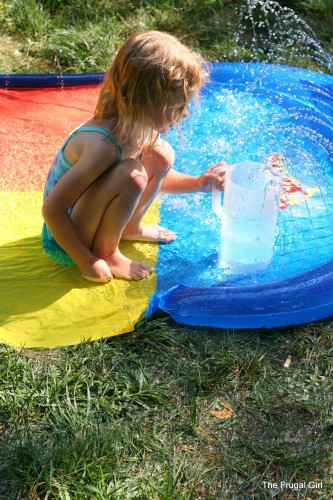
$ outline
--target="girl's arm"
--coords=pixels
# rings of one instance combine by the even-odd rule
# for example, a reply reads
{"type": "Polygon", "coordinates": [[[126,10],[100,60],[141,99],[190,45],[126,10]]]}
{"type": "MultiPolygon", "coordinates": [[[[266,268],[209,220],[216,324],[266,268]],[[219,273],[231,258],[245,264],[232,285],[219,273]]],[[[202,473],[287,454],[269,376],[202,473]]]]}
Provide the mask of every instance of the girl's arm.
{"type": "Polygon", "coordinates": [[[225,164],[225,162],[219,162],[211,167],[203,174],[197,177],[184,174],[172,169],[168,173],[162,186],[162,192],[175,194],[195,192],[210,192],[212,188],[212,183],[215,183],[217,188],[223,190],[224,184],[224,173],[217,174],[212,171],[216,168],[225,164]]]}
{"type": "Polygon", "coordinates": [[[68,210],[80,197],[85,191],[116,159],[116,154],[114,146],[103,141],[90,141],[84,148],[80,157],[76,163],[63,176],[51,191],[43,203],[42,212],[44,219],[56,241],[78,266],[83,274],[89,274],[88,269],[94,273],[95,267],[97,274],[96,278],[106,278],[107,274],[112,277],[107,264],[96,257],[91,253],[90,249],[85,246],[80,239],[77,234],[68,210]]]}

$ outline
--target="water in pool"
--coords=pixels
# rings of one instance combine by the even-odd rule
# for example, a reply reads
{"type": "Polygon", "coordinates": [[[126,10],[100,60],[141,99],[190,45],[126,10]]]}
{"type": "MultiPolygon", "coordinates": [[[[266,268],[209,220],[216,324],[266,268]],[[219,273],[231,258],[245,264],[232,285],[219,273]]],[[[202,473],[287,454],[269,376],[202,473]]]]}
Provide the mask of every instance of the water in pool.
{"type": "Polygon", "coordinates": [[[219,66],[217,73],[211,72],[215,80],[208,84],[202,94],[199,106],[193,105],[191,115],[183,129],[183,140],[177,130],[172,130],[167,137],[176,151],[175,168],[187,174],[198,175],[203,172],[211,165],[223,160],[230,164],[246,160],[259,161],[277,155],[283,168],[284,190],[280,205],[273,257],[267,268],[254,274],[228,275],[219,264],[218,255],[221,222],[212,210],[211,195],[202,193],[179,195],[162,195],[161,225],[167,225],[179,235],[176,241],[161,247],[159,285],[161,291],[177,283],[196,286],[208,286],[218,284],[226,286],[236,286],[279,281],[305,272],[330,260],[333,254],[333,224],[332,169],[333,147],[331,139],[333,130],[332,113],[332,85],[327,85],[327,77],[310,71],[262,65],[240,65],[240,77],[237,73],[237,66],[231,64],[233,75],[228,74],[228,64],[219,66]]]}

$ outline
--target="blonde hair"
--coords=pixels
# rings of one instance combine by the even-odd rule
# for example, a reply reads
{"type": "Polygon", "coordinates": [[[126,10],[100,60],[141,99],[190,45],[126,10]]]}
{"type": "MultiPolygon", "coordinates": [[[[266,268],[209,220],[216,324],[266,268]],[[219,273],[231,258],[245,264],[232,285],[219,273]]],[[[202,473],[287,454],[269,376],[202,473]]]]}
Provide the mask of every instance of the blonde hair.
{"type": "Polygon", "coordinates": [[[190,100],[197,97],[202,87],[209,77],[201,56],[183,44],[175,37],[165,32],[153,31],[132,34],[120,49],[110,69],[106,74],[101,88],[95,111],[95,119],[111,119],[115,136],[119,142],[129,142],[137,123],[142,129],[142,136],[140,140],[140,148],[151,134],[157,118],[167,127],[166,118],[166,112],[175,105],[177,97],[184,99],[184,110],[188,105],[190,100]]]}

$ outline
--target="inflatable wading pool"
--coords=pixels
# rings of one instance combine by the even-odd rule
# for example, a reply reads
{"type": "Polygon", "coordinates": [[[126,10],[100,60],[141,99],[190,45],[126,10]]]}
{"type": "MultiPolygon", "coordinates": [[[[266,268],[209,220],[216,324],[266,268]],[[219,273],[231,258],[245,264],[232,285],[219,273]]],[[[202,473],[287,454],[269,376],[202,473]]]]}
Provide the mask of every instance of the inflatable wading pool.
{"type": "Polygon", "coordinates": [[[266,64],[216,63],[211,66],[211,81],[203,90],[199,106],[192,106],[190,117],[183,126],[183,139],[177,130],[171,130],[167,137],[176,152],[175,169],[197,176],[214,163],[223,160],[231,164],[246,160],[257,161],[268,158],[282,170],[283,179],[273,257],[266,269],[253,273],[231,275],[218,262],[221,220],[212,212],[211,194],[161,195],[147,215],[146,221],[168,227],[178,233],[178,238],[170,244],[122,243],[123,252],[134,259],[147,262],[157,268],[155,273],[140,283],[115,279],[103,286],[85,281],[75,266],[58,266],[43,250],[40,243],[42,191],[46,176],[54,155],[69,132],[92,114],[103,74],[65,75],[0,75],[1,191],[1,237],[1,312],[0,341],[16,346],[35,347],[52,347],[109,337],[133,330],[135,323],[161,309],[171,315],[176,321],[193,325],[239,328],[273,327],[319,320],[333,315],[333,77],[303,69],[266,64]]]}

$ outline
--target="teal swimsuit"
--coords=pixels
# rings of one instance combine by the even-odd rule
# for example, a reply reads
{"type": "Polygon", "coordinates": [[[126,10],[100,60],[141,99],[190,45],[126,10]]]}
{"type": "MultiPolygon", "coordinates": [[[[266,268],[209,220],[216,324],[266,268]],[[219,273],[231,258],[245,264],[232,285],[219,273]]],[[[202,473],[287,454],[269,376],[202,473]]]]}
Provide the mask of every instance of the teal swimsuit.
{"type": "MultiPolygon", "coordinates": [[[[67,138],[55,157],[51,166],[46,182],[43,200],[47,197],[50,192],[60,179],[72,166],[71,164],[67,162],[64,156],[64,149],[71,138],[79,132],[98,132],[100,133],[112,141],[115,145],[119,152],[120,156],[117,162],[118,164],[122,159],[122,148],[116,141],[114,137],[110,135],[108,131],[104,129],[96,127],[77,127],[67,138]]],[[[42,229],[42,245],[47,253],[60,264],[65,265],[72,265],[74,263],[70,256],[59,246],[45,222],[44,221],[42,229]]],[[[67,210],[69,214],[71,213],[74,205],[67,210]]]]}

